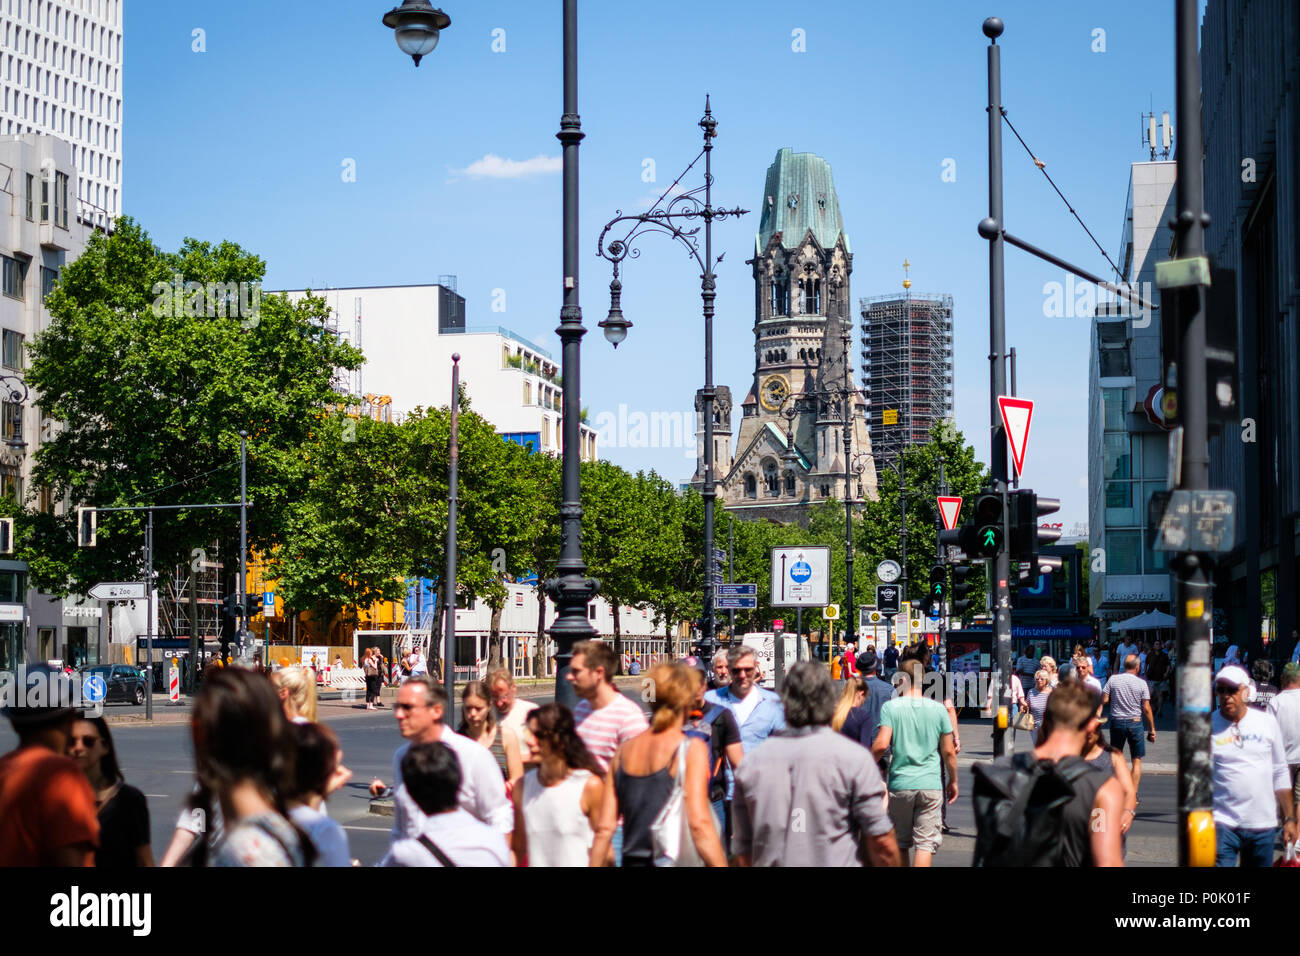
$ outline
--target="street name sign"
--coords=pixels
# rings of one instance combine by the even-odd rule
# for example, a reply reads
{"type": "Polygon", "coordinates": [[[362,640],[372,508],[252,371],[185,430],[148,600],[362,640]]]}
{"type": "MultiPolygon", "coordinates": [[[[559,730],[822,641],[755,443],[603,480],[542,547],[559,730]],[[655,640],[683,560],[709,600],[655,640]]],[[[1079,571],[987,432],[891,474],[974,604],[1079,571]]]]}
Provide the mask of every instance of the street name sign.
{"type": "Polygon", "coordinates": [[[1227,553],[1234,548],[1236,507],[1235,492],[1228,490],[1177,490],[1170,492],[1155,492],[1149,504],[1149,521],[1157,530],[1153,550],[1169,552],[1227,553]]]}
{"type": "Polygon", "coordinates": [[[146,587],[144,582],[102,582],[92,587],[88,592],[88,596],[96,600],[114,601],[142,599],[146,599],[146,587]]]}
{"type": "Polygon", "coordinates": [[[1010,396],[998,396],[998,402],[1007,438],[1010,444],[1017,475],[1022,475],[1028,436],[1031,423],[1034,404],[1032,400],[1010,396]]]}
{"type": "Polygon", "coordinates": [[[774,547],[771,551],[771,604],[775,607],[823,607],[829,603],[830,548],[825,546],[804,547],[774,547]]]}
{"type": "Polygon", "coordinates": [[[757,596],[718,596],[715,600],[715,608],[719,610],[752,610],[757,608],[757,596]]]}
{"type": "Polygon", "coordinates": [[[729,597],[755,597],[757,594],[757,585],[754,583],[727,583],[715,585],[715,593],[718,598],[729,597]]]}

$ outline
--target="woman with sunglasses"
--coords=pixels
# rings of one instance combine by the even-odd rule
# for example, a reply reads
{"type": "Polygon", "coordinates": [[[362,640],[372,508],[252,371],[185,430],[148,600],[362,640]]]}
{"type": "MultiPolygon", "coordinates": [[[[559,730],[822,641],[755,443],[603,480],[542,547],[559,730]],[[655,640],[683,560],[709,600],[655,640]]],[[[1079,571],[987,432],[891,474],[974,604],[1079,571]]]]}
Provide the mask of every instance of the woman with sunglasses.
{"type": "Polygon", "coordinates": [[[126,784],[118,764],[108,724],[102,716],[80,718],[75,722],[67,753],[80,765],[95,793],[100,829],[99,846],[95,853],[95,867],[100,868],[154,867],[150,838],[149,816],[146,798],[139,789],[126,784]]]}

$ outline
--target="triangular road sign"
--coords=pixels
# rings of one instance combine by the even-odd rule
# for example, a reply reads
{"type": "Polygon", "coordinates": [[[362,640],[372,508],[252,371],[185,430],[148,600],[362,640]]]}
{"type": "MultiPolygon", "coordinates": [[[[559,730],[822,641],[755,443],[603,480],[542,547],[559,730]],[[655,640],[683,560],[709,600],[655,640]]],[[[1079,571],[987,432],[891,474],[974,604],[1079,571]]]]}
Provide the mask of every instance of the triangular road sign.
{"type": "Polygon", "coordinates": [[[1007,436],[1011,449],[1017,476],[1022,475],[1028,437],[1033,411],[1033,404],[1032,400],[1010,396],[998,396],[998,402],[1007,436]]]}
{"type": "Polygon", "coordinates": [[[961,496],[938,496],[937,501],[942,521],[945,530],[951,530],[955,528],[963,500],[961,496]]]}

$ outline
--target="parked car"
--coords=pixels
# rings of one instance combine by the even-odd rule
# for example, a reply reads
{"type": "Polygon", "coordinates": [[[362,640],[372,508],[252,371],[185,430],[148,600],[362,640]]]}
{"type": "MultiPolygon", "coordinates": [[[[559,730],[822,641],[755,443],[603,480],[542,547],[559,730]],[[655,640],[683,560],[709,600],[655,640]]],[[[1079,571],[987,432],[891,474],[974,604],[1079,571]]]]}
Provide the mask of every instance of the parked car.
{"type": "Polygon", "coordinates": [[[138,704],[144,704],[146,691],[146,681],[142,671],[132,666],[118,664],[114,665],[104,665],[88,668],[83,675],[83,680],[93,674],[102,678],[108,687],[104,702],[128,702],[138,704]]]}

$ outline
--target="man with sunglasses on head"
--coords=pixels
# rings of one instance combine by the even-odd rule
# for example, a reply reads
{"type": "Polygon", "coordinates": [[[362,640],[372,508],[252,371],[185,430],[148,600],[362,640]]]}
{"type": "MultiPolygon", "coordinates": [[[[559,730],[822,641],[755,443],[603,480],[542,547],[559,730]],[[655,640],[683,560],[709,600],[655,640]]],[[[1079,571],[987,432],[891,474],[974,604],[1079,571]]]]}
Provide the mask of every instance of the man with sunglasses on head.
{"type": "Polygon", "coordinates": [[[1276,808],[1282,810],[1284,839],[1288,845],[1297,839],[1297,818],[1281,730],[1273,715],[1248,707],[1251,680],[1243,667],[1228,664],[1215,677],[1214,688],[1219,707],[1212,715],[1213,813],[1217,841],[1216,867],[1236,866],[1271,867],[1276,836],[1276,808]]]}

